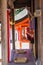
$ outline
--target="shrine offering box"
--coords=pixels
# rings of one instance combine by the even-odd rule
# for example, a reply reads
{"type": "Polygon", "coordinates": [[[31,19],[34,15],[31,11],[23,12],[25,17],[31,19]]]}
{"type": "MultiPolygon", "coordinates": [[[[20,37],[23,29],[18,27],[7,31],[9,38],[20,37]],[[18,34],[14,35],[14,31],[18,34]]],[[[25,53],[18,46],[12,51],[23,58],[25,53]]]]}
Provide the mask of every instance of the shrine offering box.
{"type": "Polygon", "coordinates": [[[25,57],[18,57],[14,59],[14,62],[17,63],[26,63],[27,62],[27,58],[25,57]]]}

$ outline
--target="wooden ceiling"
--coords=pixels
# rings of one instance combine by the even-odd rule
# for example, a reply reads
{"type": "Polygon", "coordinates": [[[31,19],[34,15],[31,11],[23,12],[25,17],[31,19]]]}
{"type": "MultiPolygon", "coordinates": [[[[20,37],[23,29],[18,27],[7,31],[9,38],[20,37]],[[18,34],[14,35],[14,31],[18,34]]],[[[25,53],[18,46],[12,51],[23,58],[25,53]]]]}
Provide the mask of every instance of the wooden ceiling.
{"type": "Polygon", "coordinates": [[[13,7],[13,5],[15,9],[16,8],[27,7],[25,6],[30,7],[34,5],[32,3],[35,1],[33,0],[7,0],[8,6],[9,7],[13,7]],[[31,6],[31,4],[32,4],[32,5],[31,6]]]}
{"type": "Polygon", "coordinates": [[[28,6],[29,8],[31,5],[31,0],[15,0],[13,3],[15,8],[19,8],[28,6]]]}
{"type": "Polygon", "coordinates": [[[34,11],[34,0],[7,0],[7,5],[8,3],[7,8],[12,8],[10,9],[14,8],[12,9],[17,8],[15,9],[25,7],[29,7],[32,14],[34,11]]]}

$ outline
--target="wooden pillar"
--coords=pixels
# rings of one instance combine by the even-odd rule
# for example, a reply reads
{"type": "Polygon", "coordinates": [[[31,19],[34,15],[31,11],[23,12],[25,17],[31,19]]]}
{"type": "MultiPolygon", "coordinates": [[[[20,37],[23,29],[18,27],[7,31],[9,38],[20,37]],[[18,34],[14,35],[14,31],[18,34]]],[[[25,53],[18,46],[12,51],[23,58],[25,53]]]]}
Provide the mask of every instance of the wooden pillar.
{"type": "Polygon", "coordinates": [[[14,8],[11,9],[11,10],[12,22],[13,23],[12,28],[12,34],[13,44],[13,48],[15,51],[15,31],[14,22],[15,24],[14,17],[14,8]]]}
{"type": "Polygon", "coordinates": [[[8,65],[8,48],[7,35],[7,0],[1,0],[1,18],[2,28],[1,32],[2,36],[2,65],[8,65]]]}
{"type": "Polygon", "coordinates": [[[41,9],[42,13],[41,18],[41,53],[40,51],[41,55],[41,65],[43,65],[43,0],[41,0],[41,9]]]}
{"type": "Polygon", "coordinates": [[[38,36],[38,59],[41,63],[41,42],[42,44],[41,35],[41,27],[42,29],[41,24],[42,20],[41,22],[41,16],[40,16],[37,21],[38,31],[37,30],[38,36]]]}
{"type": "MultiPolygon", "coordinates": [[[[35,37],[35,49],[36,49],[36,55],[38,53],[38,60],[40,60],[40,56],[41,56],[40,51],[41,51],[40,44],[41,44],[41,24],[40,23],[41,23],[41,16],[37,17],[37,32],[36,32],[36,35],[37,37],[35,37]],[[37,39],[36,38],[37,38],[37,39]],[[37,45],[38,45],[38,46],[37,45]],[[36,47],[37,46],[37,47],[36,47]],[[38,48],[37,48],[38,47],[38,48]]],[[[40,0],[35,0],[34,6],[35,5],[35,11],[41,9],[40,0]]]]}
{"type": "Polygon", "coordinates": [[[1,0],[0,1],[0,22],[1,20],[1,0]]]}
{"type": "MultiPolygon", "coordinates": [[[[13,42],[12,40],[13,44],[13,49],[15,49],[15,32],[14,21],[14,8],[13,1],[11,0],[6,0],[9,1],[8,4],[8,5],[11,9],[11,13],[12,21],[12,36],[13,42]]],[[[15,1],[16,0],[14,0],[14,1],[15,1]]]]}
{"type": "Polygon", "coordinates": [[[35,10],[38,9],[42,10],[41,11],[41,15],[42,16],[38,17],[37,23],[38,29],[38,63],[39,65],[43,65],[43,0],[35,0],[35,10]]]}
{"type": "Polygon", "coordinates": [[[33,16],[34,10],[34,0],[31,0],[31,8],[30,9],[33,16]]]}

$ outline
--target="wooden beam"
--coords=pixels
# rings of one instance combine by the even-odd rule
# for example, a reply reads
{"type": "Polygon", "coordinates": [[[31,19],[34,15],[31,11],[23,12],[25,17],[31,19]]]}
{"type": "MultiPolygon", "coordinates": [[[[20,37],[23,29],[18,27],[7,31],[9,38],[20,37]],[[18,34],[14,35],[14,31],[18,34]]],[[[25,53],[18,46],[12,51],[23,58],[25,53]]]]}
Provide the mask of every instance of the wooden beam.
{"type": "Polygon", "coordinates": [[[12,9],[14,9],[13,1],[11,0],[7,0],[7,5],[12,9]]]}

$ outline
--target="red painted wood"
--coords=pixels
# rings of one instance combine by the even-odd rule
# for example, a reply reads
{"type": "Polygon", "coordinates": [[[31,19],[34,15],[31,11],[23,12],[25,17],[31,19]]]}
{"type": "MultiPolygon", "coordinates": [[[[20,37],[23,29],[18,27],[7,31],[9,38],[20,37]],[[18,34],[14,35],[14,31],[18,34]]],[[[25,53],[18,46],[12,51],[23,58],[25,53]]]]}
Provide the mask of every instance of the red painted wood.
{"type": "Polygon", "coordinates": [[[9,15],[10,11],[8,10],[7,10],[7,29],[8,41],[8,63],[10,60],[10,40],[9,35],[10,37],[9,30],[10,20],[10,16],[9,15]]]}

